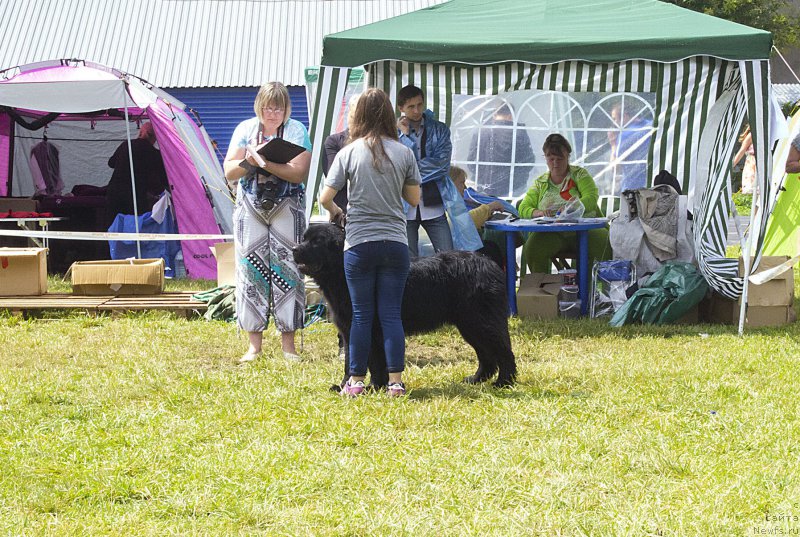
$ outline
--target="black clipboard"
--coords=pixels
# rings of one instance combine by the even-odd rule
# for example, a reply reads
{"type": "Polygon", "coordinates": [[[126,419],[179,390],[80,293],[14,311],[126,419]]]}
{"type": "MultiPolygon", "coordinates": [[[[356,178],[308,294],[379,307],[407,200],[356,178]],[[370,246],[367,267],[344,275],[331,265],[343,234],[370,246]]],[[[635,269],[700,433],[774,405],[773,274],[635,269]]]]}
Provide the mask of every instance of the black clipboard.
{"type": "Polygon", "coordinates": [[[303,146],[292,143],[281,138],[274,138],[258,149],[258,152],[265,160],[277,163],[284,164],[289,162],[306,150],[303,146]]]}

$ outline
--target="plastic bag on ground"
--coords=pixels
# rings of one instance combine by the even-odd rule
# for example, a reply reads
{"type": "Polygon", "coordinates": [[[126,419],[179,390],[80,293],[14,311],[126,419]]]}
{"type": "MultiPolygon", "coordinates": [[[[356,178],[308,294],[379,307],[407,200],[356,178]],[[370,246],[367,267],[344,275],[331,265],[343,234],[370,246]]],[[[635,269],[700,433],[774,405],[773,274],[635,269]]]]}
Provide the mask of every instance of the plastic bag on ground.
{"type": "Polygon", "coordinates": [[[609,324],[615,327],[636,322],[659,325],[671,323],[677,320],[699,303],[709,290],[708,285],[698,268],[689,263],[672,262],[664,265],[648,279],[646,283],[614,314],[609,324]]]}

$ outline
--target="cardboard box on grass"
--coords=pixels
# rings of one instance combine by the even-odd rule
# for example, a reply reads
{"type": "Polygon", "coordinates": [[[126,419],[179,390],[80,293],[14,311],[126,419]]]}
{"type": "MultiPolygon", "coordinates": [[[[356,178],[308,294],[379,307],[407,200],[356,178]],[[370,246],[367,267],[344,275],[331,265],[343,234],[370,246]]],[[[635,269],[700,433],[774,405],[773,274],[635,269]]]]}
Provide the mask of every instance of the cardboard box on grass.
{"type": "MultiPolygon", "coordinates": [[[[779,306],[792,306],[794,296],[794,270],[790,268],[771,280],[760,285],[756,285],[750,282],[748,286],[748,307],[779,306]]],[[[787,261],[789,256],[763,256],[756,274],[775,267],[787,261]]],[[[739,276],[744,277],[744,267],[743,258],[739,257],[739,276]]]]}
{"type": "MultiPolygon", "coordinates": [[[[776,306],[755,306],[748,304],[746,315],[745,326],[752,328],[784,325],[796,321],[794,307],[790,305],[776,306]]],[[[741,304],[741,300],[733,300],[715,293],[705,303],[705,321],[712,323],[738,325],[741,304]]]]}
{"type": "Polygon", "coordinates": [[[672,324],[699,324],[700,320],[699,306],[695,305],[689,310],[685,313],[679,318],[675,320],[672,324]]]}
{"type": "Polygon", "coordinates": [[[546,319],[558,318],[558,294],[563,282],[563,276],[559,274],[532,273],[520,280],[520,285],[517,295],[517,309],[519,317],[546,319]]]}
{"type": "Polygon", "coordinates": [[[217,286],[231,285],[235,285],[235,250],[233,242],[222,242],[216,244],[210,248],[217,261],[217,286]]]}
{"type": "Polygon", "coordinates": [[[162,293],[164,286],[164,261],[161,257],[156,259],[141,259],[86,261],[74,262],[70,270],[73,290],[73,294],[84,295],[149,295],[162,293]]]}
{"type": "Polygon", "coordinates": [[[47,292],[47,248],[0,248],[0,296],[21,296],[40,295],[47,292]]]}

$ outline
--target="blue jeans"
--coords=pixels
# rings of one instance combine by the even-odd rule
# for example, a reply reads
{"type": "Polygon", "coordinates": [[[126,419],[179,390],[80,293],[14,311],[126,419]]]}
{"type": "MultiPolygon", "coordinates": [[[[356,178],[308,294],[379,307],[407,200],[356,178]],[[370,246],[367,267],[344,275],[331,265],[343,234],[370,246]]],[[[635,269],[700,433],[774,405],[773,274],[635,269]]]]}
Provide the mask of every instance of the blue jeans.
{"type": "Polygon", "coordinates": [[[369,355],[371,350],[373,321],[377,313],[381,325],[388,372],[393,373],[404,371],[405,337],[401,317],[401,308],[404,289],[409,270],[409,253],[405,244],[393,241],[372,241],[357,245],[345,251],[344,256],[345,274],[353,307],[353,318],[350,334],[349,349],[350,359],[349,368],[351,376],[366,376],[369,355]]]}
{"type": "Polygon", "coordinates": [[[422,220],[416,219],[407,221],[408,248],[412,257],[419,257],[418,246],[419,237],[418,232],[420,225],[424,228],[436,252],[453,250],[452,234],[445,214],[429,220],[422,220]]]}

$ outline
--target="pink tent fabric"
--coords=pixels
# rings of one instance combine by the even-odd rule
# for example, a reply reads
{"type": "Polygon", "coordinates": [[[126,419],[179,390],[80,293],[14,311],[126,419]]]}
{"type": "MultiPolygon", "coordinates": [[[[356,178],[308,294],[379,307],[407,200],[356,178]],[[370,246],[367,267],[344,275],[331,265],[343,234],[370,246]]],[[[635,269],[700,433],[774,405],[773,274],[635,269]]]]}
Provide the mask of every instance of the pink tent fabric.
{"type": "MultiPolygon", "coordinates": [[[[148,115],[154,128],[171,187],[178,228],[182,234],[219,234],[220,230],[205,194],[204,187],[183,143],[171,121],[172,114],[184,114],[183,110],[172,110],[162,100],[148,108],[148,115]]],[[[182,245],[184,262],[188,275],[193,278],[216,279],[216,262],[209,248],[217,241],[184,241],[182,245]]]]}
{"type": "Polygon", "coordinates": [[[0,114],[0,196],[8,196],[9,165],[10,138],[11,118],[7,114],[0,114]]]}

